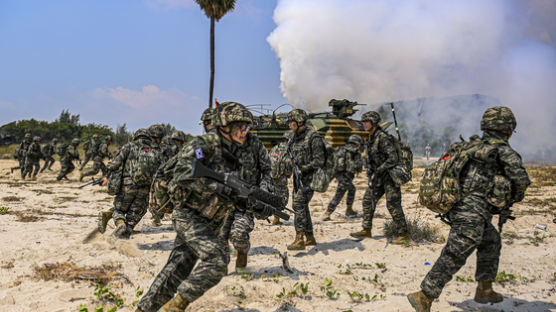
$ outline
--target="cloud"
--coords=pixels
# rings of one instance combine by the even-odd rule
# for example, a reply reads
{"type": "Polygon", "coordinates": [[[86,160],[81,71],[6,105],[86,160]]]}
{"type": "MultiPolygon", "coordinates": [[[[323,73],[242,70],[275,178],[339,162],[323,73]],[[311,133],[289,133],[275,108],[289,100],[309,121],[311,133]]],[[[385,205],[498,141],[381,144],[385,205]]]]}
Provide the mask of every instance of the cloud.
{"type": "Polygon", "coordinates": [[[98,98],[109,98],[117,102],[134,109],[143,109],[163,106],[178,107],[187,101],[188,96],[182,91],[175,89],[165,90],[167,91],[160,90],[156,85],[148,85],[139,90],[133,90],[122,87],[110,88],[98,88],[93,91],[93,95],[98,98]]]}

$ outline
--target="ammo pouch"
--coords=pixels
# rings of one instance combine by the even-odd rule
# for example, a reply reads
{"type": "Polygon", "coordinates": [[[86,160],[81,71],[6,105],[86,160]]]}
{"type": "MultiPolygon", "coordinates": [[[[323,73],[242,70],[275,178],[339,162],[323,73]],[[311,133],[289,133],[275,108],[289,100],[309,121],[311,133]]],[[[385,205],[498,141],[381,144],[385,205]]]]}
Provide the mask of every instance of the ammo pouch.
{"type": "Polygon", "coordinates": [[[107,191],[109,195],[116,195],[120,190],[122,186],[123,182],[123,170],[118,170],[110,173],[108,176],[107,191]]]}
{"type": "Polygon", "coordinates": [[[498,155],[498,151],[495,145],[487,144],[485,145],[484,145],[474,152],[472,158],[481,162],[486,163],[495,163],[498,155]]]}
{"type": "Polygon", "coordinates": [[[510,204],[511,192],[511,182],[505,176],[499,175],[495,175],[492,183],[492,187],[486,197],[486,201],[491,205],[497,208],[504,208],[510,204]]]}
{"type": "Polygon", "coordinates": [[[318,192],[326,192],[327,189],[331,180],[327,173],[321,168],[318,168],[313,174],[313,176],[310,184],[310,188],[315,191],[318,192]]]}

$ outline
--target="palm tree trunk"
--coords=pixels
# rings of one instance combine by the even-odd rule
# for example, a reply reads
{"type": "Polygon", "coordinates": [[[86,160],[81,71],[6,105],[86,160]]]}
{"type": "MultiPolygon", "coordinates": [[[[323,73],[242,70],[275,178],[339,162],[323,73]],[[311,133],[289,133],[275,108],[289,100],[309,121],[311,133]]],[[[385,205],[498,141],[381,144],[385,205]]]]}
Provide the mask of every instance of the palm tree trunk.
{"type": "Polygon", "coordinates": [[[212,108],[213,98],[214,83],[215,65],[215,59],[214,55],[215,47],[215,18],[211,16],[210,35],[210,79],[209,104],[209,108],[212,108]]]}

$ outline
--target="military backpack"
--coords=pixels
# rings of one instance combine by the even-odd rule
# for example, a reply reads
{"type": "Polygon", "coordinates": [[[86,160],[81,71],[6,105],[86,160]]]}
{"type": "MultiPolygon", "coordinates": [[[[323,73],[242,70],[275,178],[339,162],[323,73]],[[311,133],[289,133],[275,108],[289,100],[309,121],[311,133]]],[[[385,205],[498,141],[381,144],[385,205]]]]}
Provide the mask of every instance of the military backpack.
{"type": "Polygon", "coordinates": [[[60,143],[57,147],[56,153],[61,157],[63,157],[66,153],[68,146],[68,144],[62,143],[60,143]]]}
{"type": "Polygon", "coordinates": [[[317,192],[326,192],[330,183],[333,178],[334,172],[335,157],[334,153],[334,149],[330,142],[325,140],[315,131],[313,135],[306,139],[308,144],[307,146],[311,147],[310,140],[315,137],[323,141],[325,153],[324,152],[325,159],[325,163],[324,168],[318,168],[313,175],[312,180],[310,184],[311,189],[317,192]]]}
{"type": "Polygon", "coordinates": [[[334,173],[338,172],[342,172],[346,171],[347,167],[346,160],[347,153],[347,149],[343,146],[338,148],[334,151],[334,173]]]}
{"type": "Polygon", "coordinates": [[[146,146],[140,146],[136,144],[132,145],[130,153],[126,162],[126,171],[137,186],[150,186],[153,178],[157,170],[161,163],[161,156],[159,151],[146,146]]]}

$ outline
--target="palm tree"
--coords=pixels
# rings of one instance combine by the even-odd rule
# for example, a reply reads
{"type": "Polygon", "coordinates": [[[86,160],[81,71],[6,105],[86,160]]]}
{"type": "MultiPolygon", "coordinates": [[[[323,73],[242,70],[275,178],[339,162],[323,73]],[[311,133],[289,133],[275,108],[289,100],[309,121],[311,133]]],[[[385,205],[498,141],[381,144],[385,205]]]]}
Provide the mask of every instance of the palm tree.
{"type": "Polygon", "coordinates": [[[210,84],[209,107],[212,108],[214,83],[215,64],[214,57],[214,37],[215,21],[219,21],[224,15],[235,8],[236,0],[195,0],[196,2],[205,13],[205,14],[210,20],[210,68],[211,66],[210,84]]]}

